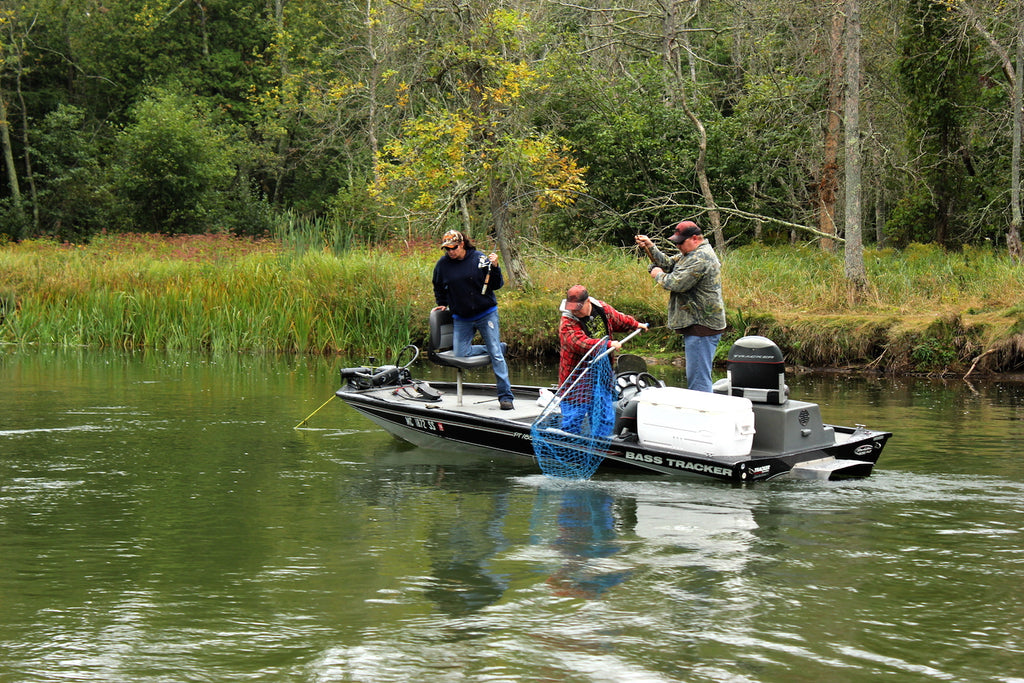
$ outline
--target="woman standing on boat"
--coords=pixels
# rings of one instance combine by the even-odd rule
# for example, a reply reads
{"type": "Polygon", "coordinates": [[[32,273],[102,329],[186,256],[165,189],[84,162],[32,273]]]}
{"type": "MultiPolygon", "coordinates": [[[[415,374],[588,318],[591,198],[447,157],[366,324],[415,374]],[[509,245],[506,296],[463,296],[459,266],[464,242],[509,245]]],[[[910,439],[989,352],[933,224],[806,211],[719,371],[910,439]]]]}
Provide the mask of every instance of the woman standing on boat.
{"type": "Polygon", "coordinates": [[[496,253],[486,255],[475,248],[469,239],[460,231],[450,230],[443,237],[441,246],[445,253],[435,265],[432,281],[437,309],[451,310],[454,324],[453,335],[453,350],[456,356],[465,357],[489,354],[495,377],[500,410],[513,410],[513,395],[501,341],[496,297],[494,292],[504,284],[496,253]],[[472,344],[476,331],[480,333],[483,344],[472,344]]]}

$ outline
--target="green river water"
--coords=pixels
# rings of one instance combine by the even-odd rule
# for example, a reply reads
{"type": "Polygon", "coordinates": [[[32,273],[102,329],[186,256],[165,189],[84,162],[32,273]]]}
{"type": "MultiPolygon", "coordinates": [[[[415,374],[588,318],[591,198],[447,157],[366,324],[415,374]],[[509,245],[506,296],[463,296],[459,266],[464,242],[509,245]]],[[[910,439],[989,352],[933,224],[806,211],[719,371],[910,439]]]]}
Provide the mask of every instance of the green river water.
{"type": "MultiPolygon", "coordinates": [[[[771,482],[745,487],[603,474],[588,482],[559,482],[542,476],[532,463],[428,451],[401,444],[337,400],[320,410],[302,430],[294,427],[336,390],[338,360],[284,357],[206,357],[86,351],[0,352],[0,683],[68,681],[581,681],[697,682],[1024,681],[1024,384],[796,375],[789,380],[794,397],[821,402],[825,420],[894,431],[872,478],[845,482],[771,482]]],[[[513,367],[516,383],[549,383],[556,368],[513,367]]],[[[447,377],[443,371],[422,367],[417,376],[447,377]]]]}

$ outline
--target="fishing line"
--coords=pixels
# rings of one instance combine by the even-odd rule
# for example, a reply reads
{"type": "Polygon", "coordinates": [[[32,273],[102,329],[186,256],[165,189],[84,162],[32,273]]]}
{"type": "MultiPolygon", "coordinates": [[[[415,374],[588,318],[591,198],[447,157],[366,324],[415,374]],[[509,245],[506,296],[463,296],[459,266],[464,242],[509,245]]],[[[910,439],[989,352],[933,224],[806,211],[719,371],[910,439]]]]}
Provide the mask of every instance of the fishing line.
{"type": "MultiPolygon", "coordinates": [[[[629,232],[633,232],[634,228],[618,210],[600,199],[590,194],[575,190],[565,189],[545,188],[547,189],[533,190],[522,193],[510,198],[503,203],[502,208],[507,209],[511,207],[512,203],[520,199],[531,196],[544,195],[551,193],[561,193],[574,195],[578,197],[584,197],[603,207],[629,232]]],[[[645,247],[642,250],[646,252],[649,259],[653,260],[650,250],[645,247]]],[[[637,249],[640,252],[639,245],[633,245],[629,248],[637,249]]]]}

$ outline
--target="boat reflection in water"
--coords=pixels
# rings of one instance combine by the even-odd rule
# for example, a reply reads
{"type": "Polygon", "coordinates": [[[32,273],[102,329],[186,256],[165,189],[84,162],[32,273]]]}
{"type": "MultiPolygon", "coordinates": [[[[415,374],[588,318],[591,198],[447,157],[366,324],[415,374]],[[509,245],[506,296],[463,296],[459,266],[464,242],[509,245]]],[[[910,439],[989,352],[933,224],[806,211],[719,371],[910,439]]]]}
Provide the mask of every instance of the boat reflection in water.
{"type": "Polygon", "coordinates": [[[714,572],[735,572],[744,569],[758,526],[751,510],[701,501],[665,490],[654,482],[635,484],[585,482],[556,486],[539,477],[529,477],[520,481],[537,483],[537,492],[530,522],[531,544],[550,550],[538,564],[554,594],[595,599],[610,589],[627,581],[649,564],[687,566],[714,572]],[[633,489],[637,496],[627,495],[633,489]]]}

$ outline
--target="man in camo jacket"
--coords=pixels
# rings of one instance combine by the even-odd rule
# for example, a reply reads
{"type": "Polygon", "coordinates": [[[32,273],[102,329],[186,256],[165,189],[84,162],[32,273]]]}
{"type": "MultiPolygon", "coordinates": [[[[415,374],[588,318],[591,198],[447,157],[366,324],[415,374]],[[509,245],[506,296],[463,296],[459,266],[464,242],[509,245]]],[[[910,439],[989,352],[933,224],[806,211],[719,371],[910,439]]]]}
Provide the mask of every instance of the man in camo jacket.
{"type": "Polygon", "coordinates": [[[668,239],[678,247],[679,253],[669,256],[660,251],[647,235],[637,235],[635,241],[647,251],[652,263],[650,273],[655,282],[670,292],[667,321],[668,327],[683,335],[687,381],[689,389],[712,392],[711,372],[717,345],[727,326],[722,290],[721,265],[711,245],[705,241],[700,227],[692,221],[681,221],[668,239]]]}

